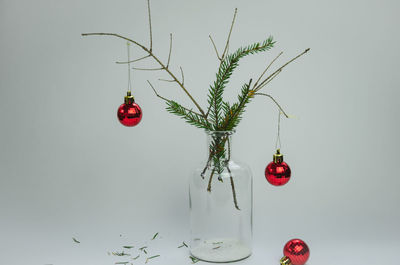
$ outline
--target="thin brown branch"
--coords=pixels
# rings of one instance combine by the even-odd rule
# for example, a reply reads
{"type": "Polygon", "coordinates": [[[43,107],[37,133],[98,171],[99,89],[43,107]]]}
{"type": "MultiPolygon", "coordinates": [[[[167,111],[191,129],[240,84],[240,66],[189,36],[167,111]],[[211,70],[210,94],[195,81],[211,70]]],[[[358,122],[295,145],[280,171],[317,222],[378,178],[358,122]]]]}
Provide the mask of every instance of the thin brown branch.
{"type": "Polygon", "coordinates": [[[165,101],[169,101],[169,100],[163,97],[158,94],[154,87],[148,79],[147,81],[149,85],[150,85],[154,92],[156,96],[164,100],[165,101]]]}
{"type": "Polygon", "coordinates": [[[211,41],[217,57],[220,61],[222,60],[220,56],[219,55],[217,48],[214,41],[211,36],[210,34],[209,37],[211,41]]]}
{"type": "Polygon", "coordinates": [[[118,61],[115,63],[120,64],[127,64],[139,61],[147,58],[151,56],[149,55],[145,55],[147,56],[140,57],[140,58],[129,61],[118,61]]]}
{"type": "Polygon", "coordinates": [[[229,44],[232,31],[236,18],[237,14],[237,8],[235,8],[234,15],[232,21],[232,22],[229,33],[228,35],[226,44],[223,52],[221,56],[221,60],[224,60],[225,57],[228,49],[229,44]]]}
{"type": "Polygon", "coordinates": [[[274,72],[260,83],[258,86],[253,89],[255,92],[259,91],[261,88],[265,86],[267,82],[269,82],[271,78],[273,78],[282,71],[282,69],[292,62],[294,61],[306,53],[311,49],[309,48],[308,48],[301,53],[290,60],[280,67],[274,72]]]}
{"type": "Polygon", "coordinates": [[[277,71],[276,71],[268,77],[269,78],[265,80],[261,83],[256,91],[259,91],[260,90],[273,80],[274,78],[282,72],[282,69],[281,69],[277,71]]]}
{"type": "Polygon", "coordinates": [[[150,42],[150,46],[149,51],[152,52],[152,31],[151,16],[150,1],[151,0],[147,0],[148,12],[149,26],[150,42]]]}
{"type": "Polygon", "coordinates": [[[148,53],[161,67],[163,69],[175,80],[181,88],[191,100],[195,105],[201,114],[205,119],[207,119],[205,114],[203,110],[197,102],[188,91],[185,87],[176,77],[161,61],[161,60],[152,53],[152,51],[147,48],[143,45],[133,40],[115,33],[83,33],[82,36],[91,36],[95,35],[100,36],[112,36],[120,38],[128,41],[133,43],[148,53]]]}
{"type": "Polygon", "coordinates": [[[164,70],[164,68],[143,68],[133,67],[131,68],[136,70],[151,71],[155,71],[164,70]]]}
{"type": "Polygon", "coordinates": [[[206,171],[208,167],[208,160],[206,164],[206,165],[203,169],[200,175],[203,180],[205,176],[204,176],[206,171]]]}
{"type": "Polygon", "coordinates": [[[257,86],[259,82],[271,66],[283,53],[284,52],[280,52],[270,63],[259,77],[253,86],[253,90],[256,86],[257,88],[257,86]]]}
{"type": "Polygon", "coordinates": [[[233,177],[230,169],[228,165],[227,167],[228,173],[229,171],[231,185],[233,198],[235,207],[237,210],[241,210],[240,209],[238,206],[237,197],[236,193],[235,188],[233,177]]]}
{"type": "MultiPolygon", "coordinates": [[[[154,92],[156,96],[162,99],[163,100],[168,102],[172,102],[172,100],[166,98],[158,94],[158,93],[155,89],[154,87],[148,79],[147,81],[149,85],[150,85],[154,92]]],[[[181,107],[187,111],[201,116],[202,115],[196,112],[191,109],[189,109],[185,107],[181,106],[181,107]]]]}
{"type": "Polygon", "coordinates": [[[214,168],[211,173],[209,179],[207,190],[209,192],[211,192],[211,185],[214,173],[215,173],[215,168],[214,168]]]}
{"type": "Polygon", "coordinates": [[[172,33],[170,33],[170,46],[168,58],[167,65],[166,67],[168,68],[170,63],[171,54],[172,50],[172,33]]]}
{"type": "Polygon", "coordinates": [[[203,180],[205,176],[205,174],[207,170],[210,165],[211,157],[211,151],[205,166],[202,171],[200,175],[202,178],[203,180]]]}
{"type": "Polygon", "coordinates": [[[228,149],[228,163],[230,161],[231,157],[231,146],[230,142],[229,135],[226,136],[227,143],[228,147],[227,145],[228,149]]]}
{"type": "Polygon", "coordinates": [[[206,165],[203,169],[201,175],[201,176],[204,180],[205,174],[207,170],[211,165],[211,163],[210,165],[213,153],[210,149],[209,151],[209,154],[208,159],[206,163],[206,165]]]}
{"type": "Polygon", "coordinates": [[[158,79],[159,81],[172,82],[177,82],[175,80],[161,79],[162,78],[158,79]]]}
{"type": "Polygon", "coordinates": [[[277,105],[280,111],[284,114],[286,118],[290,118],[289,117],[280,105],[271,95],[263,93],[254,93],[254,95],[260,95],[268,97],[277,105]]]}
{"type": "Polygon", "coordinates": [[[132,43],[133,43],[141,48],[151,55],[151,53],[149,49],[148,49],[143,45],[133,40],[118,34],[112,33],[83,33],[80,35],[85,36],[95,36],[93,35],[100,36],[114,36],[123,39],[132,43]]]}

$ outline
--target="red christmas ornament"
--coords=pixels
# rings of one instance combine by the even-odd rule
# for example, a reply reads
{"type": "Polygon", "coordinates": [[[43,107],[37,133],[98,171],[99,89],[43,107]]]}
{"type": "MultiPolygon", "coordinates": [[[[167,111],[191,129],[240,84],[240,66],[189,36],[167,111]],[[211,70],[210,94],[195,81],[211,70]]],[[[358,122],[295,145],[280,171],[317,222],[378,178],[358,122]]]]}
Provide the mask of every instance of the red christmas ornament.
{"type": "Polygon", "coordinates": [[[125,103],[121,104],[117,112],[117,116],[121,124],[128,127],[132,127],[135,126],[140,123],[140,122],[142,118],[142,111],[139,105],[134,102],[134,97],[132,96],[130,91],[128,91],[126,96],[125,97],[125,103]]]}
{"type": "Polygon", "coordinates": [[[267,165],[266,169],[265,170],[265,176],[268,182],[273,185],[276,186],[280,186],[286,184],[290,179],[291,175],[291,171],[289,165],[283,161],[283,155],[281,154],[279,149],[278,148],[276,154],[273,155],[273,161],[267,165]]]}
{"type": "Polygon", "coordinates": [[[283,252],[284,256],[280,261],[281,265],[302,265],[306,263],[309,257],[310,253],[309,249],[307,245],[303,240],[299,239],[292,239],[287,242],[284,247],[283,252]]]}

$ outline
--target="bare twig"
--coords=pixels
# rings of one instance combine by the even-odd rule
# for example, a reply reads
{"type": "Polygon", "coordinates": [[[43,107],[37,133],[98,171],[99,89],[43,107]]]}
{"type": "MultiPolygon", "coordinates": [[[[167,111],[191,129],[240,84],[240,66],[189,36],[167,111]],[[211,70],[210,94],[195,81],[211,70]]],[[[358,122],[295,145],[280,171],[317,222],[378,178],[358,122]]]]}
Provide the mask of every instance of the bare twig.
{"type": "Polygon", "coordinates": [[[168,58],[167,65],[166,67],[168,68],[170,63],[170,59],[172,50],[172,33],[170,33],[170,46],[168,58]]]}
{"type": "Polygon", "coordinates": [[[150,42],[150,47],[149,49],[151,53],[152,51],[152,31],[151,16],[150,4],[150,0],[147,0],[148,7],[148,11],[149,25],[150,42]]]}
{"type": "MultiPolygon", "coordinates": [[[[229,49],[229,44],[231,35],[236,18],[237,14],[237,8],[235,8],[234,14],[231,25],[228,35],[225,47],[222,55],[220,56],[219,57],[218,52],[214,42],[210,35],[209,34],[210,39],[212,42],[215,50],[217,54],[217,56],[220,61],[220,67],[229,49]]],[[[204,117],[206,119],[207,119],[211,109],[211,105],[210,104],[204,117]]]]}
{"type": "Polygon", "coordinates": [[[202,178],[203,180],[205,176],[205,174],[207,170],[210,166],[210,164],[212,157],[213,152],[210,149],[209,154],[209,156],[205,166],[202,171],[200,175],[202,178]]]}
{"type": "Polygon", "coordinates": [[[233,197],[235,207],[237,210],[241,210],[240,209],[238,206],[236,193],[235,188],[233,177],[230,169],[228,165],[227,167],[228,173],[229,171],[231,185],[233,197]]]}
{"type": "Polygon", "coordinates": [[[212,38],[210,34],[209,37],[211,41],[217,57],[220,61],[222,60],[221,57],[220,57],[217,49],[215,43],[212,38]]]}
{"type": "Polygon", "coordinates": [[[229,33],[227,39],[227,41],[223,52],[221,56],[221,61],[224,60],[225,57],[228,49],[229,44],[232,31],[236,18],[237,14],[237,8],[235,8],[234,14],[232,22],[229,33]]]}
{"type": "MultiPolygon", "coordinates": [[[[148,84],[150,85],[154,92],[156,96],[160,98],[165,101],[169,102],[173,101],[171,100],[166,98],[158,94],[154,87],[150,82],[151,81],[147,80],[148,84]]],[[[189,109],[185,107],[181,106],[181,107],[187,111],[201,116],[201,114],[196,112],[191,109],[189,109]]]]}
{"type": "MultiPolygon", "coordinates": [[[[254,91],[257,91],[258,91],[264,87],[269,83],[278,75],[282,72],[282,69],[276,71],[272,74],[257,87],[259,88],[254,91]]],[[[252,89],[254,90],[254,88],[252,89]]]]}
{"type": "Polygon", "coordinates": [[[170,82],[177,82],[174,80],[162,79],[160,78],[157,80],[161,81],[170,82]]]}
{"type": "Polygon", "coordinates": [[[227,145],[228,149],[228,163],[230,161],[231,157],[231,146],[230,142],[229,135],[226,136],[227,143],[228,147],[227,145]]]}
{"type": "Polygon", "coordinates": [[[263,93],[254,93],[254,95],[260,95],[268,97],[277,105],[280,111],[284,114],[286,118],[290,118],[289,117],[280,105],[271,95],[263,93]]]}
{"type": "Polygon", "coordinates": [[[131,68],[136,70],[151,71],[155,71],[164,70],[164,68],[160,67],[162,68],[143,68],[133,67],[131,68]]]}
{"type": "Polygon", "coordinates": [[[215,168],[214,168],[211,173],[209,179],[207,190],[209,192],[211,192],[211,185],[214,173],[215,173],[215,168]]]}
{"type": "Polygon", "coordinates": [[[284,52],[280,52],[270,63],[259,77],[253,86],[253,90],[256,86],[257,88],[258,83],[262,78],[271,66],[283,53],[284,52]]]}
{"type": "Polygon", "coordinates": [[[253,90],[256,92],[258,91],[263,87],[272,79],[278,74],[282,71],[283,68],[300,57],[306,53],[311,49],[309,48],[308,48],[301,53],[295,57],[290,60],[280,67],[274,72],[260,83],[256,88],[255,86],[253,90]]]}
{"type": "Polygon", "coordinates": [[[152,84],[151,84],[149,80],[147,80],[148,84],[150,85],[154,92],[156,96],[164,100],[165,101],[170,101],[170,100],[159,95],[152,84]]]}
{"type": "Polygon", "coordinates": [[[147,58],[151,56],[149,55],[145,55],[147,56],[140,57],[140,58],[129,61],[118,61],[115,63],[120,64],[126,64],[136,62],[147,58]]]}

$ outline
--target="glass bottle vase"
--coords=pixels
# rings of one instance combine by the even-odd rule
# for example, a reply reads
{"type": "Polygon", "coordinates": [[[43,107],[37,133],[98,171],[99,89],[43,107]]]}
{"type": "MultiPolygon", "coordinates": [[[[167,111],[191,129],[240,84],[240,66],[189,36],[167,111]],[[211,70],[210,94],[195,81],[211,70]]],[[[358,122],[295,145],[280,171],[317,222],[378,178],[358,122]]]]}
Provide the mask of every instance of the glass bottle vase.
{"type": "Polygon", "coordinates": [[[190,178],[189,189],[189,196],[191,227],[190,251],[193,256],[203,261],[216,262],[230,262],[244,259],[250,256],[252,251],[252,228],[253,198],[252,175],[248,165],[232,160],[232,139],[233,131],[207,131],[207,158],[194,173],[190,178]]]}

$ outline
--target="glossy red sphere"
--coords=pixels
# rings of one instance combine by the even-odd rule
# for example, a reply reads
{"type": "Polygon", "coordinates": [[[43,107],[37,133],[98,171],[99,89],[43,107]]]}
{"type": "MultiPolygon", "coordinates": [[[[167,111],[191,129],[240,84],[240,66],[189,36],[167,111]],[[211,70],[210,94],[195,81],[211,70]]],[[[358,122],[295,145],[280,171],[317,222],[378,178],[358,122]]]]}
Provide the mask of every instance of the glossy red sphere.
{"type": "Polygon", "coordinates": [[[118,109],[117,114],[119,120],[122,125],[130,127],[135,126],[140,123],[140,122],[142,118],[142,111],[140,107],[140,106],[135,103],[127,104],[123,103],[118,109]]]}
{"type": "Polygon", "coordinates": [[[306,263],[309,257],[310,253],[309,249],[307,245],[303,240],[299,239],[293,239],[289,241],[288,241],[284,247],[283,252],[284,255],[290,259],[292,265],[302,265],[306,263]]]}
{"type": "Polygon", "coordinates": [[[285,184],[290,180],[291,172],[290,168],[287,163],[283,162],[279,163],[278,163],[273,162],[269,163],[265,170],[265,176],[269,183],[275,186],[280,186],[285,184]]]}

